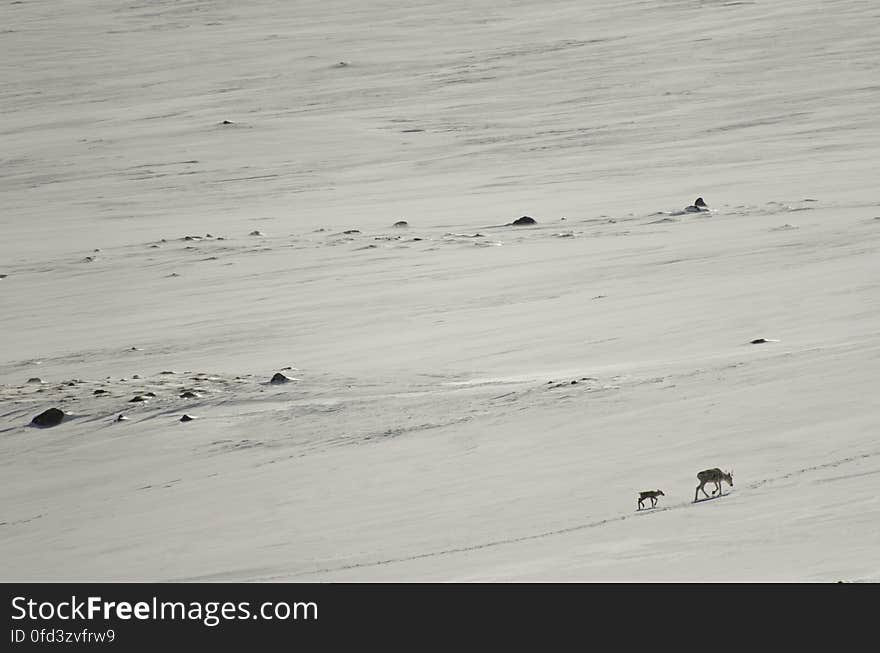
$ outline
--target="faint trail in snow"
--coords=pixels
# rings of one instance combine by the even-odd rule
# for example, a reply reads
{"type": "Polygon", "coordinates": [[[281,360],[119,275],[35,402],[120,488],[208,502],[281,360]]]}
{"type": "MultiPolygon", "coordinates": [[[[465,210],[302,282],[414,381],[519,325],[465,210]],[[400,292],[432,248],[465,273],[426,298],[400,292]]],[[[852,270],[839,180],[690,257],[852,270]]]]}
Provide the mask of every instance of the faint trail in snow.
{"type": "Polygon", "coordinates": [[[880,455],[880,451],[875,451],[844,458],[827,463],[804,468],[782,475],[772,478],[753,482],[746,486],[749,489],[756,489],[770,483],[777,481],[783,480],[807,473],[827,469],[834,468],[844,464],[850,463],[880,455]]]}
{"type": "MultiPolygon", "coordinates": [[[[695,502],[689,501],[654,509],[644,510],[563,528],[545,531],[534,534],[490,541],[478,544],[385,559],[318,569],[290,574],[281,574],[255,579],[259,581],[320,574],[357,569],[382,566],[430,558],[469,552],[495,547],[521,543],[598,527],[613,523],[618,523],[633,518],[696,506],[705,503],[713,503],[713,500],[734,494],[734,490],[720,496],[695,502]]],[[[744,486],[746,490],[753,490],[774,482],[807,473],[835,467],[880,455],[879,450],[804,468],[782,475],[756,481],[744,486]]]]}

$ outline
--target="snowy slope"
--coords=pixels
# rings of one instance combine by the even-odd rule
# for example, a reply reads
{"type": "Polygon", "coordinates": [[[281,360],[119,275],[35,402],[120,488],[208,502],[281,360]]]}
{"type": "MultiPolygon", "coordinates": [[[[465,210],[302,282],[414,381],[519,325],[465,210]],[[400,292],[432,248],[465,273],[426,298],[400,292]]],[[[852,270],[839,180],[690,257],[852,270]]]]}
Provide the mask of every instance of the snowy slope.
{"type": "Polygon", "coordinates": [[[880,368],[880,192],[875,181],[880,142],[880,10],[872,2],[411,2],[114,2],[33,0],[0,8],[0,226],[0,580],[880,580],[880,447],[875,379],[880,368]],[[696,471],[716,465],[735,472],[725,497],[693,505],[696,471]],[[54,405],[73,415],[49,430],[27,426],[33,416],[54,405]],[[638,490],[664,489],[658,510],[635,512],[638,490]],[[536,218],[536,227],[503,226],[523,214],[536,218]],[[699,194],[711,211],[682,213],[699,194]],[[279,370],[294,379],[283,386],[266,383],[279,370]]]}

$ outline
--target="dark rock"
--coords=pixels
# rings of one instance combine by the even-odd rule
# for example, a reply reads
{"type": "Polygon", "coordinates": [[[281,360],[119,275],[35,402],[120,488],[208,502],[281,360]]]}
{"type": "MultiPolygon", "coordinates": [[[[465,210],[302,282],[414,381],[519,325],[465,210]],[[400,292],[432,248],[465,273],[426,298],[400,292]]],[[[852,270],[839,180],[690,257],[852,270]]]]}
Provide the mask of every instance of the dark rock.
{"type": "Polygon", "coordinates": [[[199,398],[199,395],[191,391],[187,391],[182,393],[179,397],[183,399],[194,399],[199,398]]]}
{"type": "Polygon", "coordinates": [[[42,379],[38,377],[32,377],[28,379],[27,383],[40,384],[44,383],[42,379]]]}
{"type": "Polygon", "coordinates": [[[219,123],[219,124],[224,125],[230,125],[235,124],[231,121],[227,120],[224,120],[219,123]]]}
{"type": "Polygon", "coordinates": [[[751,344],[761,344],[766,343],[769,341],[767,339],[763,338],[758,338],[751,341],[751,344]]]}
{"type": "Polygon", "coordinates": [[[515,226],[532,225],[537,224],[536,220],[528,216],[523,216],[510,223],[515,226]]]}
{"type": "Polygon", "coordinates": [[[360,230],[354,229],[349,229],[351,230],[347,230],[343,231],[343,234],[349,235],[350,234],[354,234],[361,233],[360,230]]]}
{"type": "Polygon", "coordinates": [[[146,399],[140,395],[136,395],[136,396],[129,400],[129,403],[144,402],[146,401],[146,399]]]}
{"type": "Polygon", "coordinates": [[[40,427],[51,427],[60,424],[65,417],[65,413],[57,408],[50,408],[32,419],[31,424],[40,427]]]}
{"type": "Polygon", "coordinates": [[[271,384],[281,384],[288,383],[291,379],[283,374],[279,373],[274,374],[270,381],[271,384]]]}
{"type": "Polygon", "coordinates": [[[688,206],[683,209],[687,212],[696,212],[709,211],[708,207],[704,201],[702,197],[698,197],[695,201],[693,205],[688,206]]]}
{"type": "Polygon", "coordinates": [[[124,415],[125,414],[121,414],[113,421],[117,422],[128,421],[129,418],[124,415]]]}
{"type": "Polygon", "coordinates": [[[405,221],[397,221],[399,222],[395,222],[392,226],[395,228],[405,228],[409,226],[407,222],[405,221]]]}
{"type": "Polygon", "coordinates": [[[94,395],[98,395],[107,394],[108,392],[107,390],[101,389],[96,389],[93,393],[94,395]]]}
{"type": "Polygon", "coordinates": [[[179,421],[182,422],[188,422],[198,418],[184,414],[180,419],[179,421]]]}
{"type": "Polygon", "coordinates": [[[258,230],[255,230],[251,232],[248,234],[251,236],[264,236],[265,234],[258,230]]]}
{"type": "Polygon", "coordinates": [[[147,397],[151,397],[153,398],[157,396],[154,392],[148,392],[143,396],[147,397]]]}

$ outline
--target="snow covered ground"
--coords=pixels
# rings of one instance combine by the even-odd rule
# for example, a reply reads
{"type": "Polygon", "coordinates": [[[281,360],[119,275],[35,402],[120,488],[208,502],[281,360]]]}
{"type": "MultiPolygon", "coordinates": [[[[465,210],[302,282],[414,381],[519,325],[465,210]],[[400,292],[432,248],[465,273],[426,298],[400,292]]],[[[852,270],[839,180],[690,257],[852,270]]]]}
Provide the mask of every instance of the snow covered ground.
{"type": "Polygon", "coordinates": [[[1,580],[440,580],[445,581],[880,580],[880,274],[880,9],[875,2],[783,0],[366,2],[25,0],[0,7],[0,552],[1,580]],[[723,498],[692,504],[698,470],[717,466],[734,472],[723,498]],[[28,426],[32,416],[57,405],[72,414],[52,429],[28,426]],[[636,512],[638,490],[664,489],[657,510],[636,512]],[[524,214],[536,218],[536,226],[503,226],[524,214]],[[710,212],[682,212],[701,195],[710,212]],[[267,382],[279,370],[293,380],[279,386],[267,382]]]}

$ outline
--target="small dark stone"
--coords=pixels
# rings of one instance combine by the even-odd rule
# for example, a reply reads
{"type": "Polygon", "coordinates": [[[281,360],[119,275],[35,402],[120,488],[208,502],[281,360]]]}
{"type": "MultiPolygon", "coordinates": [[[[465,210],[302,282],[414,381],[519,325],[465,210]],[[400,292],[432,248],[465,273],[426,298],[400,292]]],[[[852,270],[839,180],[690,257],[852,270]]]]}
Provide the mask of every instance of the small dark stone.
{"type": "Polygon", "coordinates": [[[251,232],[248,234],[251,236],[264,236],[265,234],[258,230],[255,230],[251,232]]]}
{"type": "Polygon", "coordinates": [[[184,422],[188,422],[198,418],[192,417],[188,415],[184,414],[180,419],[179,421],[184,422]]]}
{"type": "Polygon", "coordinates": [[[41,378],[37,377],[32,377],[28,379],[27,383],[42,384],[43,382],[41,378]]]}
{"type": "Polygon", "coordinates": [[[762,338],[758,338],[751,341],[751,344],[762,344],[768,342],[766,339],[762,338]]]}
{"type": "Polygon", "coordinates": [[[235,124],[231,121],[227,120],[224,120],[219,123],[219,124],[224,125],[228,125],[235,124]]]}
{"type": "Polygon", "coordinates": [[[143,396],[148,397],[153,397],[153,398],[157,396],[154,392],[148,392],[143,396]]]}
{"type": "Polygon", "coordinates": [[[95,395],[99,395],[106,394],[109,392],[103,389],[96,389],[93,393],[95,395]]]}
{"type": "Polygon", "coordinates": [[[124,415],[125,414],[121,414],[114,420],[115,422],[128,421],[129,418],[124,415]]]}
{"type": "Polygon", "coordinates": [[[405,228],[409,226],[407,222],[405,221],[398,221],[393,224],[394,229],[395,228],[405,228]]]}
{"type": "Polygon", "coordinates": [[[146,401],[146,399],[140,395],[136,395],[136,396],[129,400],[129,403],[144,402],[146,401]]]}
{"type": "Polygon", "coordinates": [[[65,416],[64,412],[57,408],[50,408],[32,419],[31,424],[40,427],[50,427],[55,426],[61,423],[65,416]]]}
{"type": "Polygon", "coordinates": [[[354,229],[349,229],[351,230],[347,230],[343,231],[343,234],[354,234],[361,233],[360,230],[354,229]]]}
{"type": "Polygon", "coordinates": [[[532,225],[537,224],[536,220],[528,216],[522,216],[512,222],[512,225],[517,226],[528,225],[532,225]]]}
{"type": "Polygon", "coordinates": [[[279,373],[274,374],[270,381],[271,384],[281,384],[288,383],[291,379],[283,374],[279,373]]]}
{"type": "Polygon", "coordinates": [[[570,383],[571,385],[578,384],[578,381],[576,380],[572,380],[570,383]]]}
{"type": "Polygon", "coordinates": [[[199,395],[191,391],[186,391],[180,395],[180,398],[185,399],[192,399],[199,398],[199,395]]]}

